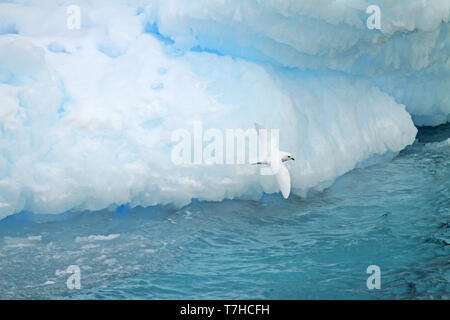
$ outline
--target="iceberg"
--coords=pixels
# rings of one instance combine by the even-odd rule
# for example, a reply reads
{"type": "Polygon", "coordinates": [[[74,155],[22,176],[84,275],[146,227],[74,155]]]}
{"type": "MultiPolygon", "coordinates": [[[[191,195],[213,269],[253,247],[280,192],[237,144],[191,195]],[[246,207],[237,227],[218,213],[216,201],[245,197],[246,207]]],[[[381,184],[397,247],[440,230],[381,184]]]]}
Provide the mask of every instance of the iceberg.
{"type": "Polygon", "coordinates": [[[381,29],[370,29],[366,27],[368,1],[274,1],[189,1],[177,0],[151,1],[135,0],[79,2],[81,28],[68,28],[71,1],[35,0],[0,1],[0,218],[22,211],[37,213],[59,213],[71,210],[96,210],[121,206],[186,205],[193,200],[259,199],[263,193],[278,192],[275,182],[258,174],[257,168],[247,165],[176,165],[169,160],[174,143],[170,135],[177,129],[190,129],[195,121],[201,121],[204,127],[217,129],[252,128],[255,121],[269,128],[280,128],[281,147],[292,152],[297,160],[290,167],[293,195],[306,196],[310,190],[322,190],[343,174],[378,159],[388,159],[415,141],[416,126],[441,124],[450,121],[450,32],[449,27],[450,1],[372,1],[381,8],[381,29]]]}

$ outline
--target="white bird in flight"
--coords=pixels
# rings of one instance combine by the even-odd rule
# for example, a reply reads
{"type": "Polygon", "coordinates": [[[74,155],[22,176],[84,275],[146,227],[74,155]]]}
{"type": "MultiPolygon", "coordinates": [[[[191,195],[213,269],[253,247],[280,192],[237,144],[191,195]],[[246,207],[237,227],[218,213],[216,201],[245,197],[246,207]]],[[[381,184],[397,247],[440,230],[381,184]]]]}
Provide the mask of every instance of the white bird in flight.
{"type": "Polygon", "coordinates": [[[266,153],[262,155],[258,161],[253,164],[266,165],[270,165],[272,170],[272,174],[275,174],[278,185],[284,198],[286,199],[289,197],[291,188],[291,181],[289,172],[284,162],[291,160],[295,160],[291,153],[279,151],[278,146],[278,141],[273,141],[267,129],[257,123],[255,123],[256,130],[258,134],[258,138],[267,141],[259,141],[264,145],[265,144],[266,153]]]}

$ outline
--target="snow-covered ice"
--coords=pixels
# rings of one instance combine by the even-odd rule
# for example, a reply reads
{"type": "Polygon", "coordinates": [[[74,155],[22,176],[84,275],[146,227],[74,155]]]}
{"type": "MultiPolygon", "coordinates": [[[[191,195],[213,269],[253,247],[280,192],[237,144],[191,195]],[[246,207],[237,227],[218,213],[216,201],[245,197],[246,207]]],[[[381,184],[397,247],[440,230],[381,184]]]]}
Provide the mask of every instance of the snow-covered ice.
{"type": "Polygon", "coordinates": [[[125,204],[147,206],[161,204],[186,205],[193,199],[219,201],[232,198],[257,199],[264,193],[278,192],[277,186],[258,174],[257,168],[250,166],[176,166],[168,160],[173,144],[170,133],[179,128],[191,129],[194,121],[200,120],[205,128],[252,128],[255,121],[269,128],[280,128],[280,147],[295,154],[296,161],[290,167],[293,194],[304,195],[311,189],[324,189],[339,176],[375,158],[394,155],[413,142],[417,132],[415,125],[436,125],[450,120],[450,53],[450,0],[372,1],[298,1],[244,1],[120,0],[79,1],[81,12],[81,29],[67,29],[67,8],[73,1],[35,0],[0,1],[0,218],[24,210],[36,213],[59,213],[69,210],[97,210],[125,204]],[[381,7],[381,30],[368,30],[366,8],[373,3],[381,7]]]}

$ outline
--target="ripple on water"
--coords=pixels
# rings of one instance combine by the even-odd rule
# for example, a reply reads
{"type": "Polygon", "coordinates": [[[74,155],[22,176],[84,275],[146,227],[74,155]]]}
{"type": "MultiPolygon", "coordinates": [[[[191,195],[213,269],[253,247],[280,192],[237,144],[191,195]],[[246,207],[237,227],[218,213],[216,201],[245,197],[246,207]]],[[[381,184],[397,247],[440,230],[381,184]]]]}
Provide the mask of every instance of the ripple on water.
{"type": "Polygon", "coordinates": [[[355,170],[343,176],[324,192],[311,194],[307,199],[292,197],[286,202],[278,195],[266,195],[259,201],[225,201],[218,203],[195,202],[179,210],[167,207],[125,209],[118,212],[110,211],[71,213],[55,216],[35,215],[23,213],[0,220],[0,298],[64,298],[113,299],[154,298],[161,299],[195,298],[216,299],[270,299],[361,298],[372,299],[449,298],[450,254],[450,147],[432,137],[442,138],[442,131],[448,132],[445,125],[443,129],[420,129],[417,142],[389,162],[355,170]],[[373,263],[380,266],[382,274],[382,290],[369,291],[366,287],[366,268],[373,263]],[[80,265],[82,289],[74,292],[67,289],[68,265],[80,265]]]}

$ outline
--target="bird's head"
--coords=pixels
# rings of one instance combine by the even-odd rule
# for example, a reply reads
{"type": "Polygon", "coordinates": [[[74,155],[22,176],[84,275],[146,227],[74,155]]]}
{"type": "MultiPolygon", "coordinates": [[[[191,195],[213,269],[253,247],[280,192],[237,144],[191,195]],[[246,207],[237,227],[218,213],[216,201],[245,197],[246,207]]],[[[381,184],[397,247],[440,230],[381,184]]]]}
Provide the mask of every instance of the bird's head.
{"type": "Polygon", "coordinates": [[[282,156],[282,161],[284,162],[290,160],[295,160],[295,159],[292,154],[288,153],[284,153],[282,156]]]}

